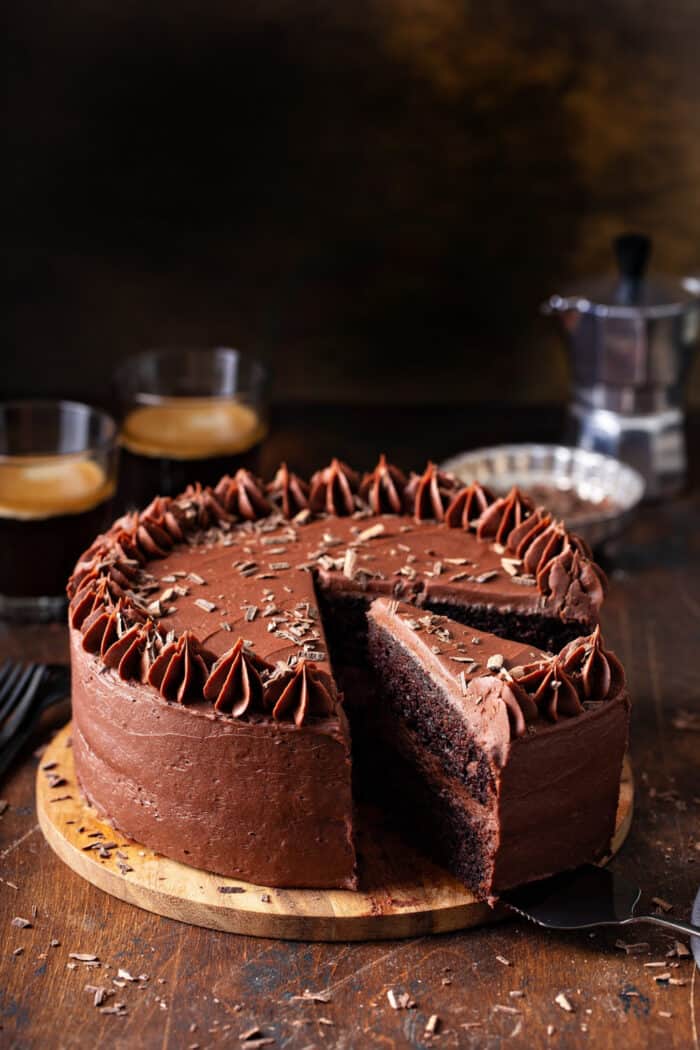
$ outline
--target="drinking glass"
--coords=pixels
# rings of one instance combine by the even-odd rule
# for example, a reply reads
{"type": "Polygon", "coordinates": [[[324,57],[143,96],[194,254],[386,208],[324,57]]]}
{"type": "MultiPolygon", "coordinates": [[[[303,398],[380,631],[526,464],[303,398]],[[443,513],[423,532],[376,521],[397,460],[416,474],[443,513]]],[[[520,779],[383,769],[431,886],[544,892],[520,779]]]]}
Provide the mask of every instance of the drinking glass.
{"type": "Polygon", "coordinates": [[[50,620],[62,615],[65,607],[65,583],[78,557],[91,543],[97,534],[109,525],[112,514],[118,463],[117,426],[109,415],[86,404],[62,400],[29,400],[0,403],[0,618],[16,620],[50,620]]]}
{"type": "Polygon", "coordinates": [[[122,458],[120,501],[126,507],[145,506],[156,494],[175,496],[193,481],[214,484],[225,473],[230,473],[241,467],[257,470],[260,446],[267,433],[268,372],[260,362],[234,349],[218,347],[152,350],[129,358],[115,372],[116,393],[122,412],[121,444],[122,458]]]}

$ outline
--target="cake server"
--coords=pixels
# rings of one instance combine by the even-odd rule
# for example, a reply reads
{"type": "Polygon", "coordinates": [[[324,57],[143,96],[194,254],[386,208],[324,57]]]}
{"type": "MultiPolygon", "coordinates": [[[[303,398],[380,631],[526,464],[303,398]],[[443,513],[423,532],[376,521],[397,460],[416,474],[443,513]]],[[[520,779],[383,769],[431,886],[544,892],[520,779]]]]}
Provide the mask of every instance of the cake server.
{"type": "Polygon", "coordinates": [[[650,923],[690,937],[694,949],[700,947],[700,926],[663,915],[651,914],[635,915],[635,909],[641,896],[641,890],[607,867],[584,865],[572,871],[566,872],[510,890],[500,895],[499,900],[510,909],[543,927],[558,930],[572,930],[603,926],[627,926],[639,923],[650,923]]]}

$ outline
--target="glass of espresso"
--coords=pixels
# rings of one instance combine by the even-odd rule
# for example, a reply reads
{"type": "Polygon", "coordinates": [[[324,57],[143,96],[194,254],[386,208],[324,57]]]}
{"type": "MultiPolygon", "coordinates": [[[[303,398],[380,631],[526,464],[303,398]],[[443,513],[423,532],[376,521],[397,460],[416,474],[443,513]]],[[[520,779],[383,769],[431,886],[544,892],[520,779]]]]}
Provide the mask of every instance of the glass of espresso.
{"type": "Polygon", "coordinates": [[[0,618],[25,621],[48,620],[61,616],[65,608],[65,584],[77,558],[111,522],[116,481],[118,452],[116,423],[107,414],[84,404],[69,401],[31,400],[0,403],[0,618]]]}
{"type": "Polygon", "coordinates": [[[212,485],[225,473],[232,473],[241,466],[256,471],[262,442],[267,433],[268,372],[261,363],[234,349],[225,348],[156,349],[129,358],[116,371],[115,382],[123,416],[121,434],[122,456],[119,495],[122,507],[143,507],[156,495],[176,495],[194,481],[212,485]]]}

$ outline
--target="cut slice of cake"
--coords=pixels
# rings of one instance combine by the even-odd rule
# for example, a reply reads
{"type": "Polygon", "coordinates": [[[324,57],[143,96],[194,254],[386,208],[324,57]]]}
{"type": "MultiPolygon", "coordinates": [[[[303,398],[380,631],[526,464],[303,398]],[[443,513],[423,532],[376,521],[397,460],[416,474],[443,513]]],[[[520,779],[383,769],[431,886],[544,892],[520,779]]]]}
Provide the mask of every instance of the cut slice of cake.
{"type": "Polygon", "coordinates": [[[400,807],[425,847],[481,897],[492,896],[507,888],[601,857],[607,851],[614,830],[622,763],[626,747],[630,706],[622,668],[614,655],[605,649],[598,629],[591,635],[571,642],[555,656],[519,642],[509,641],[391,599],[378,598],[369,609],[369,651],[379,688],[377,728],[384,746],[394,752],[394,789],[401,799],[400,807]]]}

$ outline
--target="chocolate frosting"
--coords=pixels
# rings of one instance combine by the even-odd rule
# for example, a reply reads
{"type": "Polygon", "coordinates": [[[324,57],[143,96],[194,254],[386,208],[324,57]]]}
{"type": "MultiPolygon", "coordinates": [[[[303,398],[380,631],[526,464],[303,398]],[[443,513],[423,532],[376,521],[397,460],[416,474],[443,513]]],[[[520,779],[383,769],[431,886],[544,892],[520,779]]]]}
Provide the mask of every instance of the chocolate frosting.
{"type": "Polygon", "coordinates": [[[336,709],[331,683],[327,676],[321,672],[313,662],[301,658],[292,671],[286,669],[269,680],[265,693],[265,705],[272,710],[272,716],[277,721],[293,721],[296,726],[305,725],[311,718],[321,718],[334,714],[336,709]]]}
{"type": "Polygon", "coordinates": [[[560,717],[572,717],[581,713],[583,709],[574,683],[567,673],[559,656],[539,661],[521,668],[513,669],[512,676],[516,694],[520,692],[531,698],[540,714],[551,721],[556,721],[560,717]]]}
{"type": "Polygon", "coordinates": [[[405,494],[406,504],[413,514],[416,521],[433,520],[442,521],[445,516],[445,511],[458,487],[458,483],[454,477],[438,469],[435,463],[429,461],[423,475],[413,474],[406,487],[405,494]]]}
{"type": "MultiPolygon", "coordinates": [[[[363,498],[373,514],[397,514],[408,501],[422,529],[434,530],[423,542],[415,526],[382,524],[371,540],[358,538],[367,531],[349,522],[335,525],[334,545],[324,553],[328,528],[323,520],[306,524],[291,536],[294,544],[309,536],[308,554],[317,558],[319,541],[323,557],[317,562],[320,575],[341,569],[342,584],[381,593],[413,593],[434,601],[468,586],[482,599],[529,608],[532,602],[528,589],[513,583],[536,584],[546,604],[564,619],[595,621],[604,592],[605,576],[591,561],[586,546],[541,509],[529,514],[530,502],[515,489],[495,503],[490,492],[477,483],[458,490],[457,482],[430,462],[422,476],[413,475],[410,482],[381,455],[377,467],[362,480],[347,465],[336,459],[314,476],[308,500],[306,484],[282,465],[268,489],[286,515],[295,516],[306,501],[313,509],[348,516],[362,509],[363,498]],[[522,560],[524,576],[512,583],[490,545],[480,554],[463,550],[450,526],[473,527],[478,518],[478,536],[463,539],[507,539],[506,550],[522,560]],[[351,558],[337,547],[342,541],[352,547],[351,558]],[[424,518],[445,520],[434,525],[424,523],[424,518]]],[[[223,535],[234,537],[233,516],[244,518],[248,543],[257,542],[249,524],[258,514],[274,515],[274,508],[263,493],[262,483],[241,469],[232,477],[224,477],[215,490],[195,484],[177,499],[156,498],[141,514],[128,514],[117,520],[107,533],[97,538],[78,564],[69,583],[71,625],[81,631],[84,650],[105,655],[116,642],[121,643],[109,659],[119,675],[165,682],[165,695],[192,699],[203,668],[210,675],[196,642],[223,630],[208,617],[208,605],[219,606],[206,594],[196,595],[202,612],[197,620],[180,621],[176,607],[193,588],[177,584],[152,600],[159,583],[146,564],[192,550],[195,554],[210,542],[215,548],[223,535]],[[155,627],[145,633],[158,641],[147,647],[143,636],[132,630],[123,644],[122,636],[148,617],[173,616],[175,631],[170,630],[166,648],[155,627]],[[198,625],[186,644],[173,648],[178,634],[191,629],[193,621],[198,625]],[[194,546],[186,542],[191,533],[198,533],[194,546]],[[180,670],[185,678],[174,685],[180,670]]],[[[293,569],[304,552],[302,546],[293,561],[276,563],[280,553],[284,559],[290,538],[282,536],[280,549],[266,565],[267,550],[261,543],[250,573],[262,580],[275,578],[277,568],[293,569]]],[[[249,629],[254,636],[286,638],[280,656],[292,656],[296,637],[274,618],[249,629]]],[[[240,677],[241,655],[225,692],[215,696],[220,711],[244,702],[232,699],[231,692],[240,677]]],[[[598,645],[585,664],[585,682],[602,672],[598,645]]],[[[260,609],[270,603],[264,592],[251,599],[252,583],[245,582],[241,594],[260,609]]],[[[239,557],[237,564],[248,579],[247,562],[239,557]]],[[[308,655],[298,645],[295,660],[308,655]]],[[[197,578],[198,557],[190,565],[197,578]]],[[[213,651],[221,655],[223,647],[217,642],[213,651]]],[[[269,644],[263,644],[263,656],[271,652],[269,644]]],[[[268,536],[267,521],[260,526],[268,536]]],[[[215,687],[210,681],[207,699],[215,687]]]]}
{"type": "Polygon", "coordinates": [[[122,680],[137,679],[145,680],[150,664],[149,654],[154,641],[153,635],[155,630],[153,623],[146,624],[135,623],[114,640],[105,649],[105,638],[101,648],[101,656],[106,666],[115,670],[122,680]]]}
{"type": "Polygon", "coordinates": [[[139,516],[136,531],[136,538],[139,548],[148,559],[164,557],[174,544],[184,539],[184,533],[181,526],[172,500],[162,497],[156,497],[152,502],[139,516]]]}
{"type": "Polygon", "coordinates": [[[605,648],[599,625],[589,637],[572,640],[561,652],[560,659],[567,673],[571,676],[582,699],[600,701],[607,700],[621,692],[625,686],[625,675],[623,667],[613,652],[605,648]]]}
{"type": "Polygon", "coordinates": [[[518,487],[513,487],[507,495],[498,499],[483,512],[477,525],[476,531],[478,539],[489,539],[506,546],[509,534],[523,522],[533,512],[533,503],[519,491],[518,487]]]}
{"type": "Polygon", "coordinates": [[[385,454],[382,453],[375,469],[370,473],[366,474],[360,487],[360,495],[368,504],[373,513],[378,514],[389,513],[400,514],[404,504],[404,494],[407,482],[405,475],[398,468],[387,462],[385,454]]]}
{"type": "Polygon", "coordinates": [[[228,650],[217,659],[210,672],[203,687],[203,694],[206,699],[212,701],[217,711],[230,714],[237,718],[247,715],[263,713],[263,684],[253,660],[246,654],[243,639],[239,638],[233,647],[228,650]]]}
{"type": "Polygon", "coordinates": [[[238,518],[253,521],[266,516],[272,512],[272,506],[264,496],[265,489],[262,481],[254,476],[249,470],[239,469],[233,478],[227,475],[221,478],[214,491],[219,501],[228,513],[238,518]]]}
{"type": "Polygon", "coordinates": [[[69,604],[69,621],[72,627],[80,629],[88,617],[97,609],[102,609],[106,604],[112,605],[112,596],[109,589],[109,581],[106,577],[91,576],[88,581],[75,592],[69,604]]]}
{"type": "Polygon", "coordinates": [[[359,488],[359,475],[346,464],[334,457],[329,466],[315,473],[311,480],[309,506],[312,511],[344,516],[353,514],[356,509],[355,498],[359,488]]]}
{"type": "Polygon", "coordinates": [[[101,550],[105,553],[115,555],[121,559],[138,562],[142,566],[148,559],[148,555],[144,552],[138,539],[139,516],[138,512],[130,512],[119,519],[102,539],[101,550]]]}
{"type": "Polygon", "coordinates": [[[578,549],[568,544],[565,550],[550,561],[537,575],[537,585],[539,590],[545,597],[547,603],[557,608],[562,619],[575,619],[583,614],[589,618],[596,615],[605,595],[607,581],[602,569],[583,555],[578,549]]]}
{"type": "Polygon", "coordinates": [[[489,489],[475,481],[457,492],[447,508],[445,515],[445,523],[451,528],[462,528],[467,530],[476,526],[478,520],[495,498],[489,489]]]}
{"type": "Polygon", "coordinates": [[[117,618],[121,612],[121,598],[116,606],[109,604],[97,604],[92,612],[86,617],[80,628],[82,635],[82,646],[85,651],[93,653],[101,653],[104,645],[105,649],[117,636],[117,618]]]}
{"type": "Polygon", "coordinates": [[[499,696],[506,706],[512,738],[524,736],[527,730],[527,724],[535,721],[539,712],[535,701],[524,688],[520,687],[510,672],[505,671],[501,673],[502,688],[499,696]]]}
{"type": "Polygon", "coordinates": [[[208,669],[196,639],[190,632],[185,632],[178,640],[166,645],[150,666],[147,677],[148,683],[158,689],[164,698],[182,703],[193,700],[201,699],[204,685],[208,675],[208,669]]]}
{"type": "Polygon", "coordinates": [[[273,480],[267,486],[267,491],[274,505],[278,507],[286,518],[292,518],[309,506],[309,484],[293,472],[288,471],[287,463],[282,462],[273,480]]]}
{"type": "Polygon", "coordinates": [[[174,501],[178,511],[182,514],[181,521],[186,529],[195,528],[205,529],[230,520],[230,516],[220,501],[215,491],[209,486],[203,486],[199,482],[189,486],[184,493],[174,501]]]}

